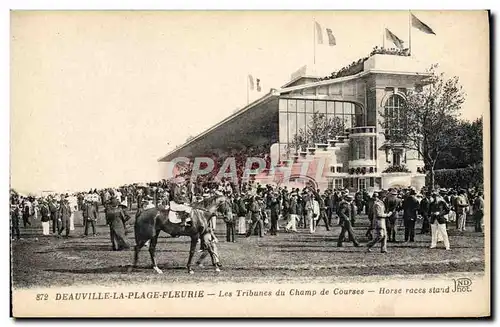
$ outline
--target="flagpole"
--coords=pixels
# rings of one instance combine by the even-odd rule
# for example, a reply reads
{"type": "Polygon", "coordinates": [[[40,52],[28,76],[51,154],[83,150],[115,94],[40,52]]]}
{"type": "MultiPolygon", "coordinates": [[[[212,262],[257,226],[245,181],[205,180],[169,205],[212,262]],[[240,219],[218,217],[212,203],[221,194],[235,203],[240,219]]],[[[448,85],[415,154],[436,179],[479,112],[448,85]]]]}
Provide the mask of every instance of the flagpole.
{"type": "Polygon", "coordinates": [[[246,83],[247,99],[247,106],[249,103],[249,77],[247,73],[246,83]]]}
{"type": "Polygon", "coordinates": [[[386,29],[384,26],[383,33],[383,44],[382,48],[385,49],[385,45],[386,33],[386,29]]]}
{"type": "Polygon", "coordinates": [[[409,33],[409,54],[411,57],[411,10],[409,10],[409,17],[408,15],[409,19],[408,21],[409,33]]]}
{"type": "Polygon", "coordinates": [[[313,23],[313,64],[315,65],[316,48],[316,22],[314,18],[313,23]]]}

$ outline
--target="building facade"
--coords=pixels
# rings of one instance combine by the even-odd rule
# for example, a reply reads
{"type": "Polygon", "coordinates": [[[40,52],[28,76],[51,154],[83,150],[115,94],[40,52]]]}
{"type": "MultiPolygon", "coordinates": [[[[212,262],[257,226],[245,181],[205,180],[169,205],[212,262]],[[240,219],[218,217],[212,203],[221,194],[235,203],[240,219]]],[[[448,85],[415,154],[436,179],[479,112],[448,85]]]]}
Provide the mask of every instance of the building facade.
{"type": "Polygon", "coordinates": [[[423,87],[426,83],[427,74],[424,67],[410,56],[374,54],[351,66],[343,76],[323,79],[307,74],[307,70],[279,89],[273,89],[266,95],[162,158],[160,162],[168,161],[179,155],[194,156],[203,155],[197,149],[210,147],[226,153],[241,145],[264,148],[268,153],[274,166],[251,177],[263,183],[280,183],[298,186],[312,182],[318,189],[335,188],[347,188],[353,191],[364,189],[371,191],[383,188],[413,186],[419,189],[425,184],[424,163],[417,151],[410,150],[397,142],[397,135],[405,131],[401,129],[407,92],[423,87]],[[334,133],[330,126],[339,127],[334,133]]]}

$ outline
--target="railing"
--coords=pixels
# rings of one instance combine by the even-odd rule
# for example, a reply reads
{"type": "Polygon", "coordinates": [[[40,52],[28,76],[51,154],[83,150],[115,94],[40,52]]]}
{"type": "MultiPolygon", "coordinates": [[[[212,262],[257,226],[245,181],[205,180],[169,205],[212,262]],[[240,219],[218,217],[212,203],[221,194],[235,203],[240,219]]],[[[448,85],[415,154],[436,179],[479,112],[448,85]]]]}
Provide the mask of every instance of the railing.
{"type": "Polygon", "coordinates": [[[390,166],[383,171],[382,173],[411,173],[411,172],[406,166],[402,165],[393,165],[395,166],[390,166]]]}
{"type": "Polygon", "coordinates": [[[349,134],[354,134],[371,133],[376,133],[376,127],[372,126],[368,127],[367,126],[363,127],[356,127],[348,129],[349,134]]]}
{"type": "Polygon", "coordinates": [[[348,171],[348,173],[352,175],[356,174],[357,175],[372,174],[377,172],[377,168],[375,167],[359,167],[357,168],[350,168],[348,171]]]}

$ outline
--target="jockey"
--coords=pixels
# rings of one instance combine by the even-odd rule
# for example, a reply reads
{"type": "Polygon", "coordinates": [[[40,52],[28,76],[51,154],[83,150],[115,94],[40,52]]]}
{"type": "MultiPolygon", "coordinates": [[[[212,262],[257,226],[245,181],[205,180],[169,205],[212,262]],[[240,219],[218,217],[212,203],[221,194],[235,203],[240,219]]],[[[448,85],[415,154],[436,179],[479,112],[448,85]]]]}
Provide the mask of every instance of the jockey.
{"type": "Polygon", "coordinates": [[[185,184],[185,179],[182,177],[177,177],[174,181],[173,186],[171,190],[170,201],[170,208],[171,210],[184,213],[179,215],[179,217],[182,221],[180,226],[187,226],[186,220],[190,215],[192,207],[188,205],[189,202],[187,194],[187,190],[185,184]]]}

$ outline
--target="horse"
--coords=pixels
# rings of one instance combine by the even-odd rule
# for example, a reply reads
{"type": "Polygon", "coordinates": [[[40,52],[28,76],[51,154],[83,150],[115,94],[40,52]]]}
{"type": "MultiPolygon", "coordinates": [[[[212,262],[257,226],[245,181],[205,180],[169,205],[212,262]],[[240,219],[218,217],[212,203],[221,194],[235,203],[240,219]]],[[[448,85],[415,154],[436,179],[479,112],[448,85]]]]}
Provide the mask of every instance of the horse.
{"type": "Polygon", "coordinates": [[[173,223],[168,219],[169,209],[150,208],[143,211],[137,216],[134,226],[135,238],[136,244],[134,248],[134,257],[133,266],[129,268],[129,273],[133,268],[137,268],[138,256],[141,249],[149,240],[149,251],[153,269],[159,274],[163,273],[158,267],[155,258],[155,250],[159,234],[163,231],[173,236],[189,236],[191,239],[189,255],[187,266],[188,273],[193,274],[194,272],[191,266],[197,243],[200,239],[201,245],[201,249],[208,251],[212,259],[212,263],[216,268],[216,272],[220,272],[221,265],[213,243],[214,234],[212,229],[208,223],[208,219],[215,214],[222,203],[226,201],[226,197],[222,195],[214,195],[197,202],[193,203],[190,215],[192,225],[184,227],[179,224],[173,223]]]}

